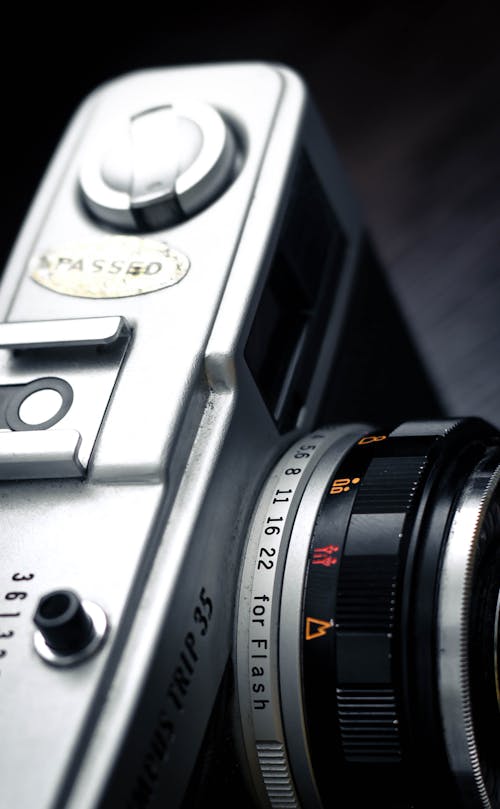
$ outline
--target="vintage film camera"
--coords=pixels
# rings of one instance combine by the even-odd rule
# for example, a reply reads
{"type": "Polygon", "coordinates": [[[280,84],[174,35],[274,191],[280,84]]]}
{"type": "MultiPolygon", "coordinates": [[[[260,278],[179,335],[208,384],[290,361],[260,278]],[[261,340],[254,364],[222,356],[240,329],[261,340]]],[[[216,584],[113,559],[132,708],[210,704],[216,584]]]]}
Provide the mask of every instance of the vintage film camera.
{"type": "Polygon", "coordinates": [[[498,547],[500,452],[496,431],[478,419],[445,419],[365,239],[359,213],[324,129],[299,78],[284,66],[237,64],[146,71],[126,76],[98,89],[78,111],[44,179],[5,271],[0,294],[0,467],[2,566],[0,584],[0,804],[11,809],[137,809],[210,805],[315,809],[350,806],[500,806],[498,647],[500,559],[498,547]]]}

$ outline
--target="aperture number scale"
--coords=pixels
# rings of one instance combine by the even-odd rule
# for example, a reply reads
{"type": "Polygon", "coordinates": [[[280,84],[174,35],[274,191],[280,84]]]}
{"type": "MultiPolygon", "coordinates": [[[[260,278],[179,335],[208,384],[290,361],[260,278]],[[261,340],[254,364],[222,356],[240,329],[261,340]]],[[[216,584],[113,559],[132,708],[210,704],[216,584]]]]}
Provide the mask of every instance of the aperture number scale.
{"type": "Polygon", "coordinates": [[[30,582],[34,579],[34,573],[27,573],[15,572],[11,577],[11,582],[15,583],[0,596],[0,658],[7,657],[9,650],[9,642],[15,635],[16,627],[16,623],[21,616],[21,603],[25,601],[29,596],[29,590],[20,588],[28,586],[25,583],[30,582]]]}
{"type": "Polygon", "coordinates": [[[255,555],[252,559],[253,572],[249,604],[249,630],[245,661],[241,665],[247,669],[249,686],[248,699],[253,718],[255,739],[281,739],[280,731],[276,730],[273,723],[274,712],[272,696],[275,690],[273,684],[277,666],[277,616],[280,606],[280,598],[275,599],[276,583],[280,581],[280,569],[285,561],[289,535],[293,524],[294,515],[307,479],[315,465],[317,453],[324,447],[325,435],[313,434],[292,447],[281,461],[263,497],[258,529],[254,529],[250,541],[255,543],[255,555]]]}
{"type": "MultiPolygon", "coordinates": [[[[300,476],[303,470],[300,466],[289,466],[284,471],[284,475],[290,478],[290,488],[277,488],[272,499],[272,505],[276,505],[280,509],[279,504],[288,504],[294,492],[294,487],[292,481],[296,476],[300,476]]],[[[271,541],[280,539],[282,531],[284,519],[284,514],[276,516],[268,516],[263,531],[264,536],[271,541]]],[[[273,570],[277,549],[273,544],[270,548],[262,544],[259,546],[259,556],[257,564],[257,570],[273,570]]],[[[311,454],[316,449],[316,445],[312,444],[303,444],[297,449],[293,455],[293,459],[302,460],[309,458],[311,454]]]]}

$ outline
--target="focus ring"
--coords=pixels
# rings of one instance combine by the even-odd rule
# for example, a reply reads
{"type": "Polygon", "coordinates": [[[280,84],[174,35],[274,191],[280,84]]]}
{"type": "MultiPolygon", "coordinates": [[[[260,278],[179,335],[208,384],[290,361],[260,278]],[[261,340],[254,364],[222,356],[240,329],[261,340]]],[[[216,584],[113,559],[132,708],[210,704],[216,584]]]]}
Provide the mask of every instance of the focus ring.
{"type": "Polygon", "coordinates": [[[375,560],[350,556],[342,561],[342,574],[339,585],[337,604],[337,627],[343,631],[375,631],[390,632],[393,628],[397,582],[397,560],[392,557],[381,557],[375,560]]]}
{"type": "MultiPolygon", "coordinates": [[[[384,453],[384,457],[373,457],[359,486],[347,534],[344,554],[340,566],[337,605],[336,665],[337,675],[337,705],[341,743],[345,760],[352,763],[398,763],[402,757],[399,716],[393,668],[398,577],[405,545],[404,523],[427,460],[427,453],[405,457],[384,453]],[[351,707],[349,722],[345,716],[347,693],[351,707]]],[[[392,442],[389,438],[384,448],[389,453],[392,442]]]]}
{"type": "Polygon", "coordinates": [[[400,759],[399,723],[395,696],[393,689],[380,689],[376,690],[362,689],[337,689],[338,716],[344,752],[347,760],[356,761],[363,760],[378,763],[400,759]]]}
{"type": "MultiPolygon", "coordinates": [[[[375,457],[371,461],[366,475],[359,488],[353,510],[353,514],[372,514],[407,513],[413,498],[423,469],[427,461],[427,452],[423,455],[400,457],[395,455],[391,457],[375,457]]],[[[389,438],[390,444],[384,446],[395,446],[389,438]]]]}

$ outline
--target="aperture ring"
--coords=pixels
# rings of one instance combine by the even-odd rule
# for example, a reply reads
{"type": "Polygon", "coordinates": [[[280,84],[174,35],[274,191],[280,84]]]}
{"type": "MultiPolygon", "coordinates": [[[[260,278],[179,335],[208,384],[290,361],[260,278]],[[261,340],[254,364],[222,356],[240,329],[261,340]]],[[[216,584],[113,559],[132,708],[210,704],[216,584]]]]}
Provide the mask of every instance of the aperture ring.
{"type": "MultiPolygon", "coordinates": [[[[336,662],[337,702],[342,749],[347,762],[372,763],[396,763],[402,759],[400,722],[394,661],[398,641],[396,624],[399,593],[399,580],[407,539],[405,525],[412,502],[428,460],[429,439],[420,440],[419,453],[408,457],[392,455],[372,458],[359,488],[346,537],[345,550],[340,564],[336,620],[336,662]]],[[[394,442],[389,438],[384,449],[390,453],[394,442]]]]}
{"type": "MultiPolygon", "coordinates": [[[[290,448],[274,469],[260,499],[250,533],[240,587],[236,643],[238,678],[238,694],[243,722],[243,732],[250,768],[254,771],[260,802],[276,809],[298,807],[299,803],[288,761],[287,748],[282,723],[278,675],[280,666],[278,650],[282,579],[290,536],[305,488],[325,453],[334,450],[335,457],[340,458],[366,429],[363,424],[322,430],[302,438],[290,448]],[[278,761],[279,779],[274,763],[278,761]]],[[[312,774],[304,778],[310,788],[308,807],[318,806],[312,774]]],[[[300,624],[300,598],[303,570],[300,575],[297,624],[300,624]]],[[[299,662],[298,630],[297,626],[294,659],[299,662]]],[[[296,702],[301,705],[300,693],[296,702]]]]}

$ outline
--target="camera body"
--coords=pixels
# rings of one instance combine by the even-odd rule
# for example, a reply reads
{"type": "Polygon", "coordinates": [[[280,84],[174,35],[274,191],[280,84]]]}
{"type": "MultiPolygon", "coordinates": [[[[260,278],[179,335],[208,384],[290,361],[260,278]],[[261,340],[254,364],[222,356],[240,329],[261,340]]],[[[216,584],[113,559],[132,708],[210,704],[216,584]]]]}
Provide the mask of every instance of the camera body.
{"type": "Polygon", "coordinates": [[[250,63],[146,71],[128,75],[98,89],[78,110],[42,183],[7,266],[0,291],[0,456],[3,565],[0,586],[1,724],[0,789],[4,806],[80,809],[195,805],[186,795],[198,780],[210,720],[225,712],[234,644],[236,595],[247,531],[261,485],[277,457],[299,436],[327,420],[436,415],[439,407],[366,242],[360,215],[333,148],[300,79],[286,67],[250,63]],[[69,591],[78,595],[92,643],[63,626],[69,591]],[[44,621],[56,631],[53,642],[44,621]]]}

